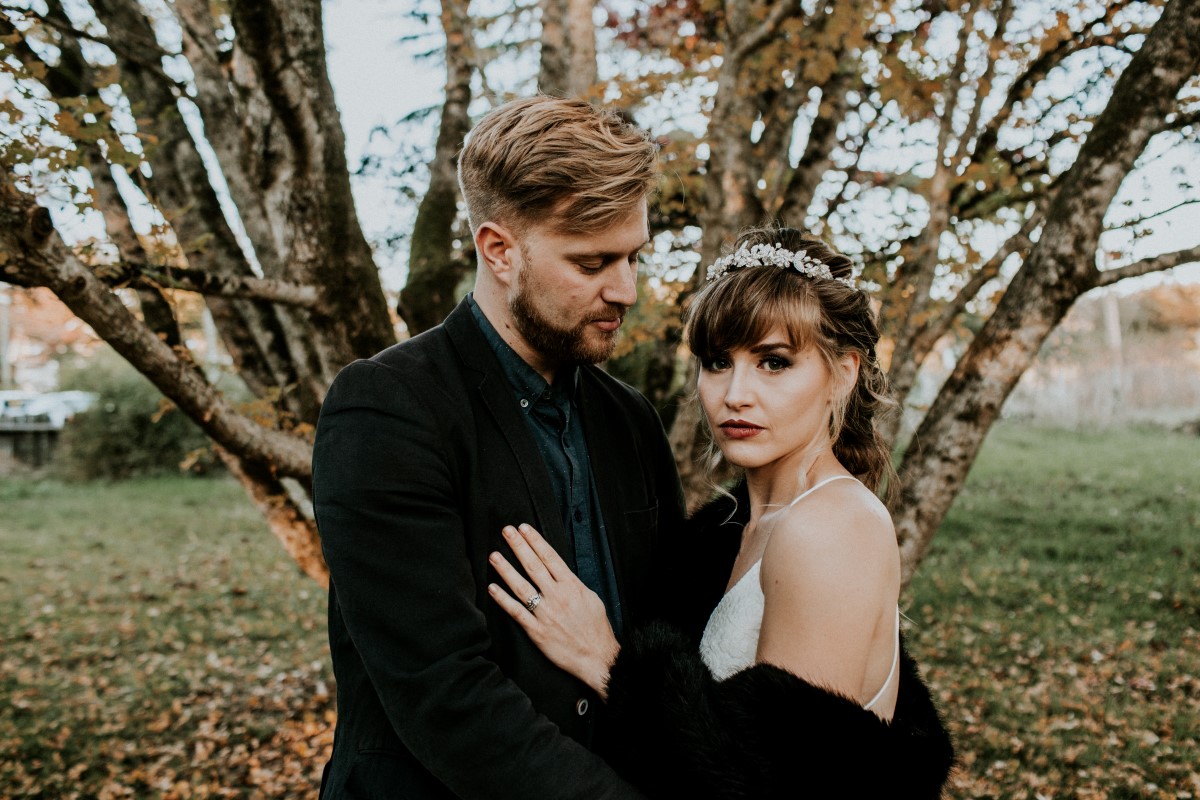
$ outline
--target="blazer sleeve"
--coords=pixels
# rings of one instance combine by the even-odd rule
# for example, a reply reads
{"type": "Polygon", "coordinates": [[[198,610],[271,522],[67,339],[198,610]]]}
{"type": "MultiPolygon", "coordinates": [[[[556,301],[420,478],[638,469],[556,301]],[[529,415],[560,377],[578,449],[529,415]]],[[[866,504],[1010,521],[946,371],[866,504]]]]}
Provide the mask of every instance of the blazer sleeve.
{"type": "Polygon", "coordinates": [[[900,796],[922,800],[938,799],[954,758],[949,738],[911,659],[904,655],[901,682],[902,702],[890,724],[851,700],[771,665],[757,664],[718,683],[687,638],[667,625],[652,625],[633,633],[610,670],[607,717],[617,736],[610,758],[616,768],[653,798],[684,797],[714,800],[900,796]]]}
{"type": "Polygon", "coordinates": [[[396,734],[417,759],[460,798],[621,798],[641,796],[592,753],[559,732],[487,656],[490,644],[484,617],[475,604],[479,592],[468,561],[464,525],[458,510],[464,498],[455,480],[454,456],[443,433],[450,399],[422,397],[388,366],[361,360],[343,370],[328,394],[318,427],[314,452],[314,500],[323,548],[346,629],[364,664],[370,685],[359,690],[375,691],[396,734]]]}

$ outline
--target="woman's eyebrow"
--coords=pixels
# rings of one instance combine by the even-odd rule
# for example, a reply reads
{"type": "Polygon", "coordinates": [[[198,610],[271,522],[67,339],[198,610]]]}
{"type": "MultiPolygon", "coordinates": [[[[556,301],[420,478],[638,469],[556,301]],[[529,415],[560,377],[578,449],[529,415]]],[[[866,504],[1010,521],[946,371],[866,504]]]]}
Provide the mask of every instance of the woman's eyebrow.
{"type": "Polygon", "coordinates": [[[789,352],[795,352],[796,348],[789,343],[780,341],[781,342],[764,342],[749,348],[750,352],[756,354],[764,354],[779,350],[783,350],[789,352]]]}

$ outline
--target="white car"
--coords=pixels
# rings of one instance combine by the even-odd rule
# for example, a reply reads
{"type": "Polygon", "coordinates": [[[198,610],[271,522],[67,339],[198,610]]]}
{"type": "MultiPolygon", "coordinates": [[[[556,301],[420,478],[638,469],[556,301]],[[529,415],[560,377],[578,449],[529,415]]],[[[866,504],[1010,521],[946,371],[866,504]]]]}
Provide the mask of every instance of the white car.
{"type": "Polygon", "coordinates": [[[68,391],[39,394],[28,392],[7,391],[0,393],[0,418],[12,421],[48,421],[56,428],[62,428],[67,420],[75,414],[89,409],[96,404],[99,396],[94,393],[83,391],[68,391]]]}
{"type": "Polygon", "coordinates": [[[16,390],[5,390],[0,392],[0,421],[13,421],[25,418],[28,414],[26,407],[30,400],[38,397],[38,393],[16,390]]]}

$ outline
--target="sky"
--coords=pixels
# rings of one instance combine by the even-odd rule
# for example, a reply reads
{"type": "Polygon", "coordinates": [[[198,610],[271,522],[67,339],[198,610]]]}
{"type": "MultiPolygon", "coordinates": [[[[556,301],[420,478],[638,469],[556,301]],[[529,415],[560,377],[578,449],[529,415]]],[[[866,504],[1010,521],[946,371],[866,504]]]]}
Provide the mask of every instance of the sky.
{"type": "MultiPolygon", "coordinates": [[[[374,0],[328,0],[324,3],[328,69],[345,130],[348,161],[353,169],[366,152],[372,130],[380,126],[389,126],[408,113],[440,102],[445,75],[441,63],[414,59],[415,46],[401,42],[401,38],[414,28],[407,15],[409,4],[374,0]]],[[[399,199],[386,189],[382,179],[366,179],[359,177],[352,180],[359,219],[369,240],[377,238],[387,231],[396,214],[399,199]]],[[[381,256],[379,260],[384,284],[389,290],[396,291],[403,286],[404,270],[402,265],[390,264],[381,256]]]]}

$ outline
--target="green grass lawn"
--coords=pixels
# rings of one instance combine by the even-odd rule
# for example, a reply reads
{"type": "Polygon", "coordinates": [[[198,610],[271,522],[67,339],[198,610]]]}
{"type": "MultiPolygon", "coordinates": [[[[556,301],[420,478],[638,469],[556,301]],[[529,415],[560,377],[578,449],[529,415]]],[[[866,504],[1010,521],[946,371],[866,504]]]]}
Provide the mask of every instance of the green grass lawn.
{"type": "Polygon", "coordinates": [[[325,593],[291,565],[236,482],[181,477],[81,485],[0,478],[0,793],[0,797],[77,798],[313,797],[331,735],[333,707],[324,632],[325,593]]]}
{"type": "Polygon", "coordinates": [[[1009,798],[1200,798],[1200,482],[1200,439],[1150,430],[1082,433],[1002,427],[991,437],[955,507],[941,529],[909,592],[910,633],[955,732],[963,763],[953,796],[1009,798]]]}
{"type": "MultiPolygon", "coordinates": [[[[0,477],[0,797],[89,798],[313,797],[332,734],[333,704],[325,641],[323,593],[292,566],[235,483],[220,479],[158,478],[114,484],[76,484],[0,477]]],[[[949,796],[968,798],[1200,798],[1200,439],[1150,430],[1087,434],[1002,427],[994,433],[905,599],[909,639],[939,697],[963,761],[949,796]]]]}

